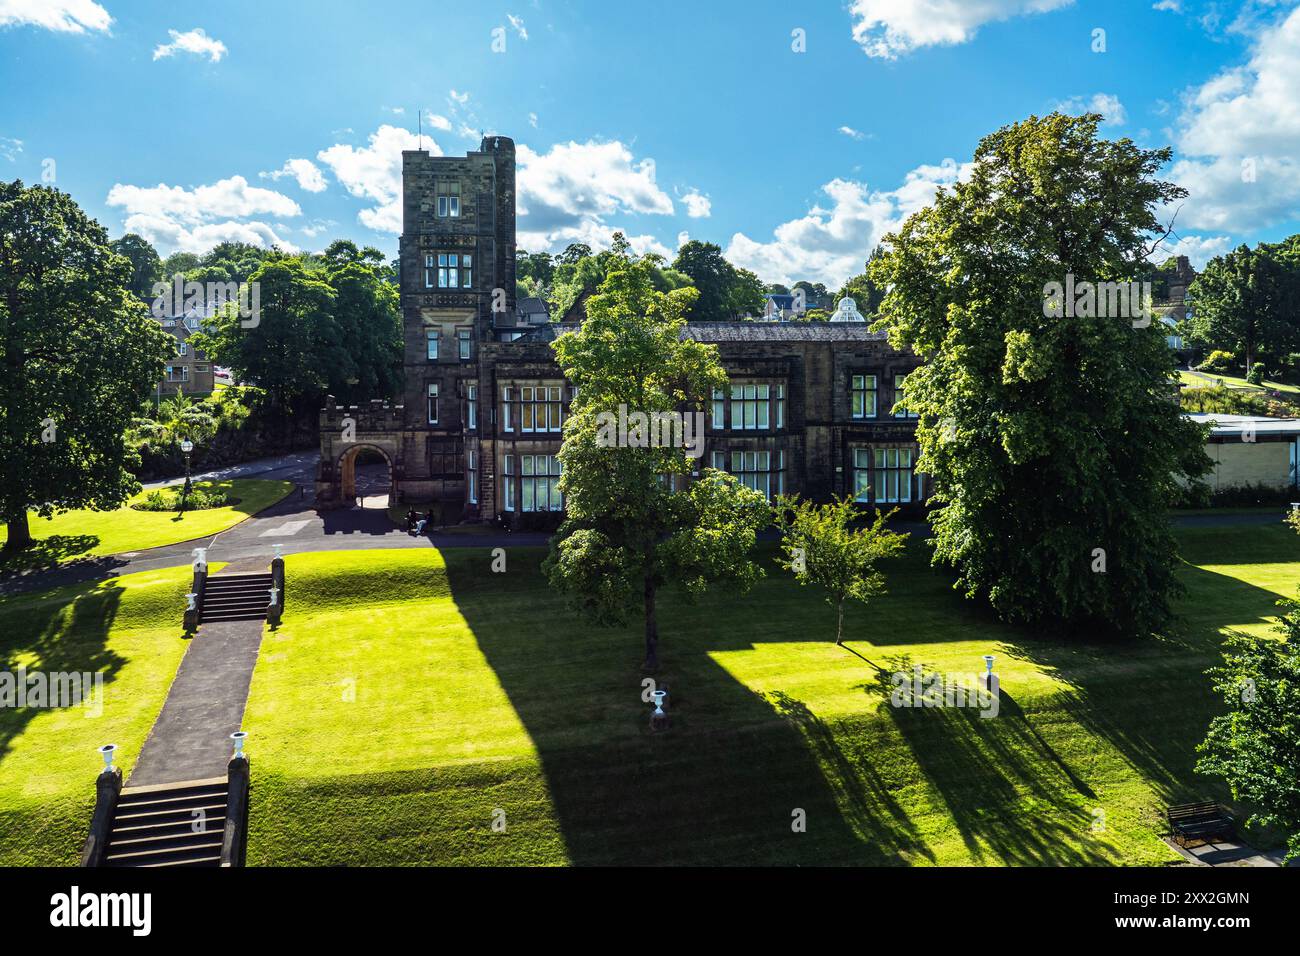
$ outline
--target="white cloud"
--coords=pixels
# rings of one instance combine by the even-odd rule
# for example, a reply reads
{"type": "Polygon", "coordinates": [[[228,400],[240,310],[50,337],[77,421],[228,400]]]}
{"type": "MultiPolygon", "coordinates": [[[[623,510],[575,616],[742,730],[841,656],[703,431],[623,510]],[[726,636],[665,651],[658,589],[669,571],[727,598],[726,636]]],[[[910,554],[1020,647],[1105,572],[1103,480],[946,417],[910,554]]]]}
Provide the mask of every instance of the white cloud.
{"type": "Polygon", "coordinates": [[[271,226],[261,221],[235,221],[261,215],[288,219],[302,214],[298,204],[281,193],[249,185],[242,176],[234,176],[215,183],[190,189],[162,184],[150,188],[116,183],[108,193],[107,204],[124,210],[126,231],[136,232],[158,245],[183,251],[202,252],[223,241],[241,241],[267,246],[276,245],[293,252],[297,248],[281,238],[271,226]]]}
{"type": "Polygon", "coordinates": [[[449,102],[459,106],[464,106],[468,104],[470,94],[467,92],[459,92],[453,88],[449,92],[449,102]]]}
{"type": "Polygon", "coordinates": [[[535,129],[538,128],[538,118],[536,112],[531,112],[528,114],[528,118],[530,126],[535,129]]]}
{"type": "Polygon", "coordinates": [[[867,134],[863,132],[846,125],[838,127],[838,132],[852,139],[861,141],[866,138],[867,134]]]}
{"type": "Polygon", "coordinates": [[[0,157],[8,161],[12,162],[16,160],[17,155],[23,151],[23,140],[12,138],[0,137],[0,157]]]}
{"type": "Polygon", "coordinates": [[[423,115],[423,120],[428,124],[430,128],[450,132],[452,129],[452,124],[448,118],[439,114],[426,111],[423,115]]]}
{"type": "Polygon", "coordinates": [[[84,33],[88,30],[106,32],[114,20],[105,8],[93,0],[0,0],[0,26],[31,25],[61,32],[84,33]]]}
{"type": "Polygon", "coordinates": [[[1194,229],[1249,232],[1294,218],[1300,208],[1300,86],[1300,8],[1259,33],[1247,65],[1225,70],[1186,95],[1177,133],[1178,160],[1168,176],[1191,191],[1177,224],[1194,229]]]}
{"type": "Polygon", "coordinates": [[[898,227],[907,216],[931,203],[937,187],[952,184],[969,173],[970,165],[960,166],[950,159],[939,165],[922,165],[908,173],[902,185],[892,191],[870,191],[865,183],[836,178],[821,188],[831,202],[829,209],[815,204],[806,215],[775,227],[772,241],[757,242],[743,233],[735,233],[725,253],[730,262],[753,271],[766,281],[788,284],[803,278],[837,288],[845,279],[862,271],[867,257],[885,234],[898,227]]]}
{"type": "Polygon", "coordinates": [[[1182,255],[1187,256],[1193,266],[1200,271],[1210,259],[1223,254],[1235,246],[1230,237],[1226,235],[1212,236],[1187,235],[1179,237],[1172,245],[1166,240],[1151,257],[1151,261],[1161,263],[1170,257],[1182,255]]]}
{"type": "Polygon", "coordinates": [[[521,17],[508,13],[507,17],[511,26],[522,40],[528,40],[528,33],[521,17]]]}
{"type": "Polygon", "coordinates": [[[1023,15],[1052,11],[1072,4],[1074,0],[851,0],[852,36],[869,56],[893,59],[922,47],[960,44],[971,40],[983,24],[1023,15]]]}
{"type": "Polygon", "coordinates": [[[228,51],[224,43],[207,35],[202,28],[195,28],[184,33],[174,30],[167,30],[173,41],[167,44],[160,44],[153,52],[153,60],[172,56],[179,52],[190,53],[201,57],[206,55],[212,63],[219,62],[228,51]]]}
{"type": "Polygon", "coordinates": [[[1077,96],[1058,103],[1056,109],[1069,114],[1097,113],[1103,116],[1103,125],[1121,126],[1128,120],[1125,108],[1117,96],[1112,94],[1098,93],[1089,98],[1077,96]]]}
{"type": "Polygon", "coordinates": [[[1178,13],[1182,13],[1181,0],[1160,0],[1153,5],[1153,9],[1160,11],[1165,11],[1178,13]]]}
{"type": "Polygon", "coordinates": [[[700,193],[697,189],[693,188],[681,197],[682,202],[686,205],[687,215],[691,218],[708,218],[711,213],[711,201],[709,197],[700,193]]]}
{"type": "MultiPolygon", "coordinates": [[[[329,167],[337,180],[354,196],[373,201],[376,205],[359,211],[358,220],[364,225],[378,232],[400,234],[402,226],[401,191],[402,187],[402,151],[419,149],[422,143],[415,132],[385,124],[369,136],[369,145],[360,148],[345,144],[337,144],[319,152],[316,158],[329,167]]],[[[424,147],[434,155],[442,155],[442,150],[432,138],[425,135],[424,147]]]]}
{"type": "Polygon", "coordinates": [[[259,174],[261,178],[277,180],[287,177],[293,178],[300,188],[308,192],[317,193],[326,190],[326,182],[320,169],[308,159],[296,158],[287,160],[281,169],[271,172],[263,172],[259,174]]]}

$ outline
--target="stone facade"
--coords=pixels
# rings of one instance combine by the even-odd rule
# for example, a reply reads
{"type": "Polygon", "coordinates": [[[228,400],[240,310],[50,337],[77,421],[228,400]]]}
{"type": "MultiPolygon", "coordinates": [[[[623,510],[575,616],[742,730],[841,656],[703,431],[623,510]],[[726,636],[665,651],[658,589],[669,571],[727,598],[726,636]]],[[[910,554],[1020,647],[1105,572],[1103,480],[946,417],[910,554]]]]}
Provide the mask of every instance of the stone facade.
{"type": "MultiPolygon", "coordinates": [[[[404,152],[404,230],[400,241],[401,293],[405,340],[405,386],[402,404],[341,408],[330,399],[321,415],[321,454],[316,495],[323,506],[350,503],[352,462],[359,447],[375,447],[390,463],[395,501],[414,504],[440,501],[444,520],[500,520],[517,527],[551,527],[558,522],[560,506],[555,480],[562,425],[573,392],[554,362],[551,341],[574,324],[556,321],[504,342],[503,330],[517,328],[515,293],[515,160],[512,140],[492,136],[465,157],[433,157],[421,151],[404,152]]],[[[863,501],[915,509],[928,491],[912,467],[916,459],[915,421],[894,412],[896,378],[916,367],[916,357],[893,349],[864,323],[745,322],[689,323],[686,336],[716,345],[732,386],[709,404],[703,466],[722,467],[767,493],[794,492],[820,499],[860,491],[863,501]]]]}

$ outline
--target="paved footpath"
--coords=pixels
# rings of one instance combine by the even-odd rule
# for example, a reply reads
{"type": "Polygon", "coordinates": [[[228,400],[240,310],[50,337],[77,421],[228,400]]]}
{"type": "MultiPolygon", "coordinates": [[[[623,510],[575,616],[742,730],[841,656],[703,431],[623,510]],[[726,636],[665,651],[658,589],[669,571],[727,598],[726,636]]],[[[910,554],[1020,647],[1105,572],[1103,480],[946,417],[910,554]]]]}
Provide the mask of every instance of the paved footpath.
{"type": "Polygon", "coordinates": [[[152,728],[127,783],[131,787],[148,786],[224,776],[233,745],[228,735],[240,729],[251,679],[262,636],[264,622],[260,620],[220,621],[202,624],[187,649],[157,720],[152,728]]]}

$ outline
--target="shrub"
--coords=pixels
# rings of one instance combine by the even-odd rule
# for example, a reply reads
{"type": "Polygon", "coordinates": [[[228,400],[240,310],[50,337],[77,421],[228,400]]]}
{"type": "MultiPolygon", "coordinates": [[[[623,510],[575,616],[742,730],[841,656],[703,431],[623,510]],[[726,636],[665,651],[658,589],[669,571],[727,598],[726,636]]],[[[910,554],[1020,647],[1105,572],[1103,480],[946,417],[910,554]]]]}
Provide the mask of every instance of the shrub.
{"type": "MultiPolygon", "coordinates": [[[[130,505],[135,510],[154,512],[176,511],[180,508],[181,488],[154,489],[130,505]]],[[[205,510],[224,507],[238,502],[225,491],[192,488],[185,502],[186,510],[205,510]]]]}
{"type": "Polygon", "coordinates": [[[1223,374],[1231,372],[1235,363],[1234,356],[1228,351],[1216,350],[1211,352],[1197,368],[1201,371],[1223,374]]]}
{"type": "Polygon", "coordinates": [[[1265,371],[1263,362],[1256,362],[1247,373],[1246,379],[1249,384],[1259,386],[1263,385],[1265,371]]]}

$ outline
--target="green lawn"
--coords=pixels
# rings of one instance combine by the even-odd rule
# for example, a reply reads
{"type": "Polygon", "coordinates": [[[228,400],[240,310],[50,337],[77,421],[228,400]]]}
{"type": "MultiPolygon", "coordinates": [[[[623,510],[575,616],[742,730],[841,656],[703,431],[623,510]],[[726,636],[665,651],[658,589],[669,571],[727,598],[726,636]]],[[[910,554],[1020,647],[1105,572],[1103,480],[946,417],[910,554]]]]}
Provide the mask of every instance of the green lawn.
{"type": "Polygon", "coordinates": [[[777,571],[751,596],[714,595],[701,605],[662,601],[664,673],[674,724],[668,735],[651,736],[641,692],[637,630],[605,631],[581,625],[543,585],[539,549],[511,548],[507,574],[492,574],[488,550],[346,552],[289,556],[288,610],[282,627],[264,640],[246,720],[256,793],[248,859],[256,864],[718,864],[1162,864],[1179,859],[1159,838],[1166,803],[1227,794],[1216,782],[1193,775],[1194,749],[1216,707],[1202,671],[1216,660],[1225,627],[1264,632],[1275,601],[1300,583],[1300,542],[1282,526],[1185,531],[1187,598],[1182,623],[1171,635],[1136,644],[1072,646],[1003,628],[957,598],[916,549],[889,571],[891,595],[848,616],[849,646],[834,647],[832,612],[777,571]],[[999,717],[985,721],[970,710],[891,708],[878,688],[879,675],[912,667],[973,676],[986,652],[996,652],[1004,689],[999,717]],[[793,811],[806,812],[807,832],[791,832],[793,811]],[[491,827],[498,810],[504,812],[504,833],[491,827]]]}
{"type": "MultiPolygon", "coordinates": [[[[196,482],[194,487],[212,490],[224,490],[237,499],[237,503],[227,507],[185,512],[179,516],[174,512],[149,512],[134,510],[127,505],[112,511],[74,511],[61,513],[48,520],[30,516],[31,534],[38,542],[32,549],[5,559],[0,568],[27,568],[48,566],[82,557],[109,555],[141,550],[206,537],[227,529],[285,497],[294,487],[291,482],[256,479],[196,482]]],[[[7,540],[7,527],[0,523],[0,544],[7,540]]]]}
{"type": "Polygon", "coordinates": [[[180,620],[191,578],[189,567],[134,574],[99,585],[81,585],[0,601],[0,671],[103,672],[103,696],[67,709],[0,708],[0,865],[75,865],[88,827],[95,797],[94,782],[103,760],[94,750],[105,742],[118,744],[117,761],[128,773],[156,716],[185,649],[180,620]]]}
{"type": "Polygon", "coordinates": [[[1228,387],[1260,391],[1271,390],[1300,396],[1300,386],[1265,379],[1262,387],[1247,382],[1245,378],[1231,375],[1179,370],[1179,377],[1184,385],[1194,388],[1214,387],[1220,381],[1228,387]]]}
{"type": "MultiPolygon", "coordinates": [[[[673,728],[652,737],[641,693],[637,629],[606,631],[579,624],[543,583],[539,549],[510,548],[506,574],[493,574],[488,549],[359,551],[288,556],[288,610],[282,627],[265,635],[245,721],[255,784],[248,860],[253,864],[1107,864],[1162,864],[1178,859],[1158,838],[1167,802],[1227,795],[1217,783],[1193,774],[1194,749],[1217,706],[1204,677],[1227,627],[1266,634],[1276,601],[1300,583],[1300,541],[1282,526],[1181,530],[1188,594],[1179,626],[1165,637],[1132,644],[1072,645],[1003,628],[951,593],[917,548],[889,569],[890,595],[848,615],[849,646],[834,647],[832,611],[777,570],[749,597],[717,594],[698,606],[666,597],[661,604],[664,670],[673,728]],[[892,708],[879,689],[880,674],[912,667],[972,677],[986,652],[996,653],[1004,690],[998,717],[986,720],[969,710],[892,708]],[[807,832],[791,832],[794,811],[806,814],[807,832]]],[[[0,670],[104,671],[107,702],[98,718],[74,710],[0,710],[0,865],[74,862],[91,812],[98,745],[111,740],[128,770],[161,705],[184,648],[179,619],[190,571],[179,568],[0,601],[0,670]]]]}

